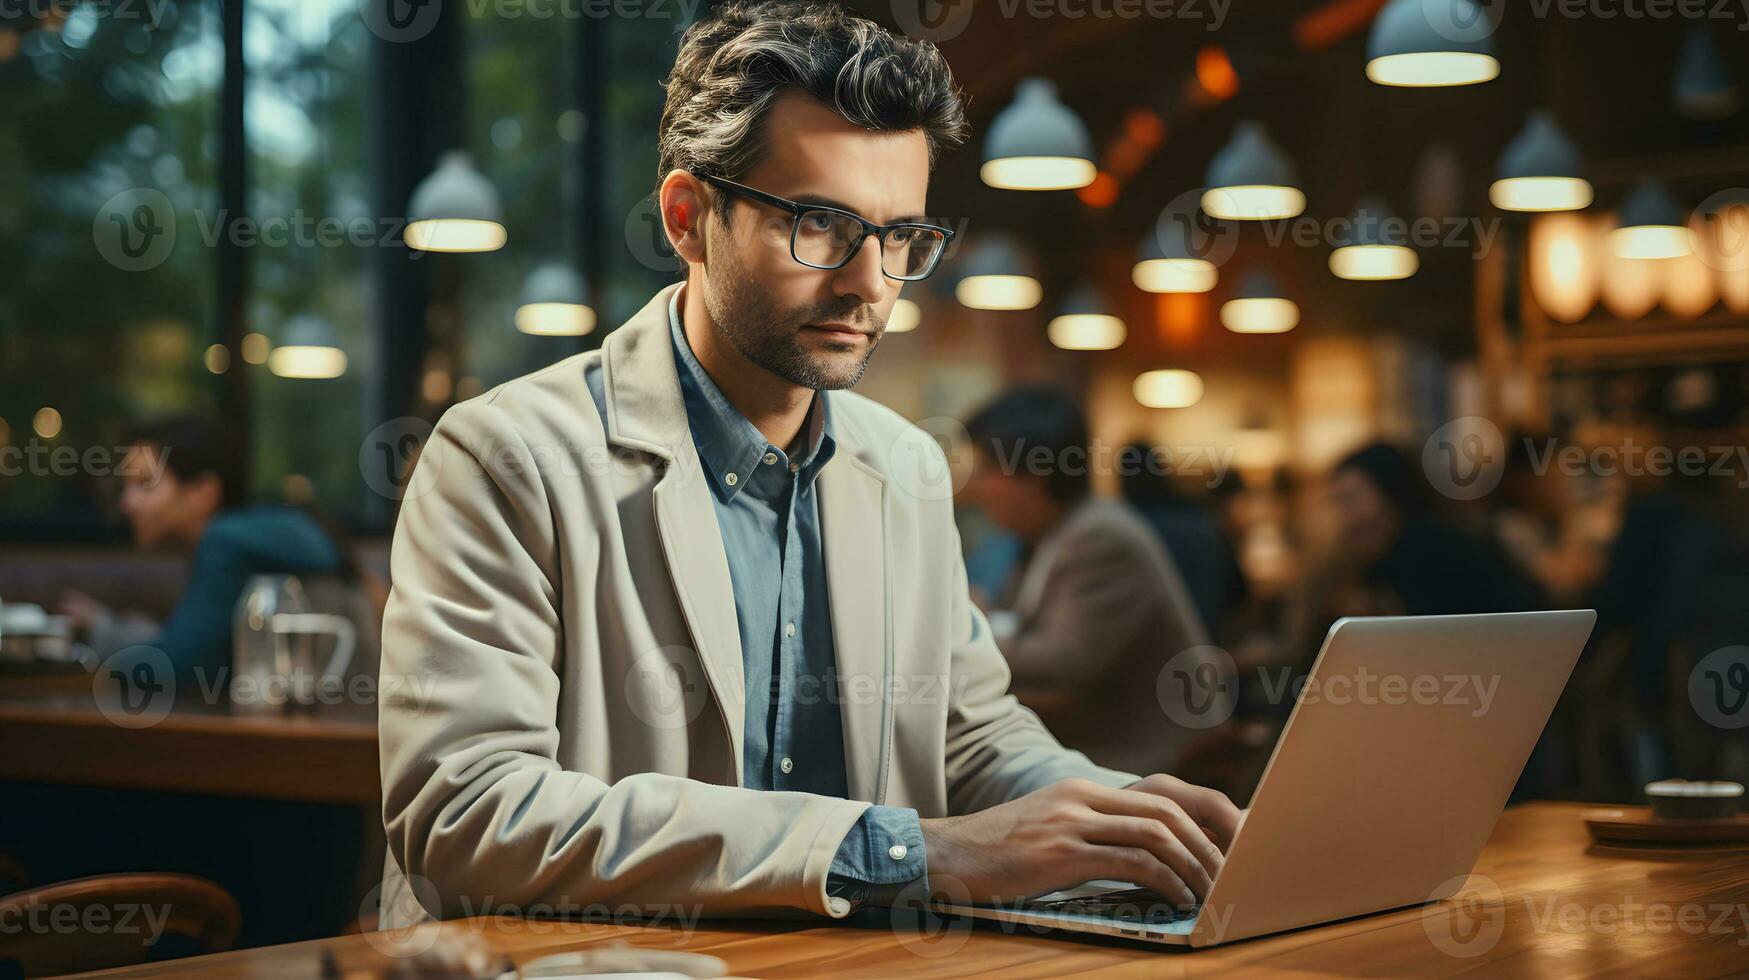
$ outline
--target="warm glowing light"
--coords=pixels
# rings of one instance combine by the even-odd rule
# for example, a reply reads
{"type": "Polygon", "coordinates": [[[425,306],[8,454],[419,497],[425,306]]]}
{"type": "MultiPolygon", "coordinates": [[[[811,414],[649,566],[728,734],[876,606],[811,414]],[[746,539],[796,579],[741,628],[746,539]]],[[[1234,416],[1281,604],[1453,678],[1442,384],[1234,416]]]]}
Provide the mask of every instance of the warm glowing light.
{"type": "Polygon", "coordinates": [[[1194,405],[1201,399],[1204,392],[1204,382],[1195,372],[1179,369],[1163,369],[1145,372],[1136,378],[1133,385],[1134,396],[1140,404],[1153,408],[1182,408],[1194,405]]]}
{"type": "Polygon", "coordinates": [[[1363,244],[1342,247],[1333,251],[1329,259],[1329,267],[1337,277],[1351,280],[1372,281],[1402,279],[1414,275],[1419,266],[1418,254],[1406,246],[1383,244],[1363,244]]]}
{"type": "Polygon", "coordinates": [[[449,371],[441,367],[432,367],[425,371],[421,381],[421,395],[427,403],[439,403],[447,399],[452,389],[452,379],[449,371]]]}
{"type": "Polygon", "coordinates": [[[553,302],[525,303],[514,312],[514,323],[517,329],[526,334],[541,336],[579,336],[589,334],[596,326],[596,315],[591,307],[581,304],[553,302]]]}
{"type": "Polygon", "coordinates": [[[1217,267],[1207,260],[1187,258],[1157,258],[1139,261],[1132,269],[1132,280],[1138,288],[1154,293],[1201,293],[1213,289],[1218,279],[1217,267]]]}
{"type": "Polygon", "coordinates": [[[1689,229],[1679,225],[1636,225],[1616,229],[1610,236],[1610,249],[1619,257],[1630,259],[1669,259],[1689,254],[1692,250],[1689,229]]]}
{"type": "Polygon", "coordinates": [[[1373,59],[1366,66],[1367,77],[1377,84],[1404,87],[1435,87],[1477,84],[1491,80],[1500,74],[1499,60],[1487,54],[1456,51],[1430,51],[1388,55],[1373,59]]]}
{"type": "Polygon", "coordinates": [[[1109,173],[1099,173],[1093,181],[1077,190],[1077,195],[1083,203],[1095,208],[1106,208],[1114,204],[1119,196],[1120,186],[1116,178],[1109,173]]]}
{"type": "Polygon", "coordinates": [[[35,413],[32,422],[34,430],[39,437],[46,439],[54,439],[62,432],[63,420],[61,414],[52,407],[44,406],[35,413]]]}
{"type": "Polygon", "coordinates": [[[1240,85],[1239,77],[1225,51],[1220,45],[1207,45],[1198,51],[1195,63],[1196,76],[1204,91],[1215,98],[1225,100],[1237,95],[1240,85]]]}
{"type": "Polygon", "coordinates": [[[451,253],[483,252],[497,250],[505,244],[507,237],[505,228],[497,222],[488,220],[447,218],[419,220],[409,223],[402,234],[408,247],[424,251],[451,253]]]}
{"type": "Polygon", "coordinates": [[[1080,188],[1092,182],[1098,171],[1092,161],[1072,157],[1030,156],[998,158],[985,162],[980,169],[980,178],[989,186],[1005,189],[1042,191],[1080,188]]]}
{"type": "Polygon", "coordinates": [[[271,349],[271,342],[266,335],[256,332],[247,334],[243,339],[240,346],[242,359],[248,364],[257,365],[264,364],[268,359],[271,349]]]}
{"type": "Polygon", "coordinates": [[[1298,306],[1291,300],[1280,297],[1235,298],[1222,305],[1220,313],[1221,322],[1229,330],[1236,333],[1255,334],[1283,333],[1292,330],[1299,322],[1300,312],[1298,306]]]}
{"type": "Polygon", "coordinates": [[[1202,209],[1213,217],[1230,220],[1270,220],[1295,217],[1305,209],[1305,195],[1295,187],[1272,185],[1236,185],[1209,189],[1201,196],[1202,209]]]}
{"type": "Polygon", "coordinates": [[[1122,344],[1126,335],[1125,325],[1119,317],[1103,314],[1081,313],[1063,315],[1053,318],[1047,326],[1047,336],[1056,347],[1067,350],[1104,350],[1116,348],[1122,344]]]}
{"type": "Polygon", "coordinates": [[[269,370],[277,376],[290,379],[331,379],[343,375],[348,367],[345,353],[338,348],[330,347],[291,345],[274,348],[268,359],[269,370]]]}
{"type": "Polygon", "coordinates": [[[1536,219],[1530,230],[1528,268],[1530,290],[1538,306],[1558,322],[1573,323],[1584,319],[1597,303],[1601,286],[1601,258],[1598,254],[1599,235],[1592,221],[1578,214],[1553,214],[1536,219]]]}
{"type": "Polygon", "coordinates": [[[959,280],[955,288],[956,299],[963,305],[973,309],[994,310],[1024,310],[1036,306],[1042,298],[1042,288],[1037,280],[1025,275],[978,275],[959,280]]]}
{"type": "Polygon", "coordinates": [[[1663,287],[1662,304],[1666,310],[1680,317],[1697,317],[1713,307],[1720,297],[1719,285],[1713,271],[1698,252],[1692,252],[1663,262],[1663,287]]]}
{"type": "Polygon", "coordinates": [[[1592,184],[1582,178],[1554,176],[1533,176],[1500,179],[1493,183],[1489,192],[1490,201],[1499,209],[1526,212],[1540,212],[1578,210],[1589,206],[1594,198],[1592,184]]]}
{"type": "Polygon", "coordinates": [[[896,302],[887,320],[886,333],[904,333],[913,331],[919,326],[921,318],[921,309],[916,303],[908,299],[900,298],[896,302]]]}
{"type": "Polygon", "coordinates": [[[209,372],[216,375],[225,373],[229,369],[231,362],[230,350],[224,344],[213,344],[206,349],[203,360],[206,368],[209,372]]]}
{"type": "Polygon", "coordinates": [[[1662,277],[1662,263],[1620,257],[1600,242],[1602,300],[1604,305],[1615,317],[1625,320],[1637,319],[1650,313],[1657,304],[1663,291],[1662,277]]]}

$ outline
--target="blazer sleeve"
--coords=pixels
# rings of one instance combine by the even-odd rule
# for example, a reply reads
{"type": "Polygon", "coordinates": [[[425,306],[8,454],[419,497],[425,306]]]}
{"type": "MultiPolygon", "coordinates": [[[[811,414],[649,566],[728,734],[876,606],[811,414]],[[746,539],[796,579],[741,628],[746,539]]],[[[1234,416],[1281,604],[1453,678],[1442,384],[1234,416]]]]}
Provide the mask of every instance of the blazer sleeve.
{"type": "Polygon", "coordinates": [[[983,613],[971,601],[957,530],[950,527],[943,537],[951,551],[954,568],[950,581],[953,592],[950,701],[948,709],[945,768],[949,806],[953,813],[975,812],[1024,795],[1062,779],[1079,777],[1122,788],[1139,777],[1097,766],[1080,753],[1063,747],[1038,719],[1009,692],[1010,672],[983,613]]]}
{"type": "Polygon", "coordinates": [[[437,917],[612,903],[662,912],[711,915],[799,909],[827,915],[844,915],[843,902],[828,902],[825,887],[836,849],[869,804],[800,793],[761,792],[650,772],[611,781],[562,768],[557,759],[560,638],[563,630],[589,630],[590,622],[561,622],[558,607],[559,570],[549,503],[531,454],[499,407],[471,402],[448,412],[429,441],[405,498],[392,549],[393,588],[384,620],[380,733],[384,826],[392,856],[437,917]]]}

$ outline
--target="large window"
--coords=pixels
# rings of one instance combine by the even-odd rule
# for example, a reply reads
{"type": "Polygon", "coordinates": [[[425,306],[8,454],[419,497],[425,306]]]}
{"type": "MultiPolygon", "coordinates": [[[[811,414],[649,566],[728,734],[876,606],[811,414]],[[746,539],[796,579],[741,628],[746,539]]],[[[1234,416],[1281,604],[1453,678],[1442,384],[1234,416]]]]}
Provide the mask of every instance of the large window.
{"type": "Polygon", "coordinates": [[[161,5],[48,5],[65,18],[0,20],[0,269],[0,445],[0,522],[55,534],[91,533],[116,520],[107,484],[117,464],[109,452],[132,420],[177,411],[216,409],[217,384],[203,364],[214,335],[215,267],[205,237],[216,208],[219,135],[214,129],[224,61],[217,0],[188,0],[161,5]]]}
{"type": "Polygon", "coordinates": [[[673,17],[609,18],[584,4],[542,18],[523,5],[446,4],[428,36],[382,38],[360,14],[390,0],[163,0],[159,4],[48,4],[0,20],[0,301],[0,511],[0,537],[120,536],[111,472],[86,451],[115,446],[135,422],[180,412],[208,412],[236,426],[246,445],[255,495],[310,503],[366,531],[383,531],[393,509],[367,491],[359,469],[360,441],[390,416],[437,415],[448,403],[591,346],[672,276],[642,210],[654,180],[654,138],[665,71],[683,23],[673,17]],[[503,200],[509,245],[497,253],[408,256],[397,237],[408,194],[443,150],[464,148],[503,200]],[[598,326],[589,337],[540,337],[517,332],[513,318],[531,272],[561,262],[585,275],[598,326]],[[281,377],[269,350],[315,337],[345,352],[345,372],[323,379],[281,377]],[[81,462],[56,469],[54,450],[71,449],[81,462]]]}

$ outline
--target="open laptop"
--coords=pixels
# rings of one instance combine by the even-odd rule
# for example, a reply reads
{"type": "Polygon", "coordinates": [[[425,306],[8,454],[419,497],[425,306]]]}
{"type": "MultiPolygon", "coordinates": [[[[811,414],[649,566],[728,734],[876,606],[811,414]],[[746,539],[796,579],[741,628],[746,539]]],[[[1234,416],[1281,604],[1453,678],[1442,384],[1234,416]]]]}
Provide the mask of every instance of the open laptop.
{"type": "Polygon", "coordinates": [[[1444,899],[1459,892],[1500,815],[1595,623],[1595,610],[1343,619],[1332,625],[1217,877],[1201,906],[1181,910],[1130,884],[1101,881],[1002,907],[937,903],[938,911],[1025,926],[1200,947],[1444,899]]]}

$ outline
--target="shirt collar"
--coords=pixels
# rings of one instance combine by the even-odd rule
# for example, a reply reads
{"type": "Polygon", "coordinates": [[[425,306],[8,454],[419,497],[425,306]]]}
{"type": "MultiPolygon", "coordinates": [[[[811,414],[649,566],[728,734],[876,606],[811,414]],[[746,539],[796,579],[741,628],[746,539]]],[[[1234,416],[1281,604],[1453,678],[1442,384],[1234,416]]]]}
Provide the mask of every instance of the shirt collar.
{"type": "Polygon", "coordinates": [[[689,425],[701,461],[720,500],[730,500],[762,474],[764,468],[794,468],[804,485],[811,483],[835,451],[830,404],[826,391],[816,391],[804,425],[806,453],[801,459],[791,459],[781,448],[773,446],[726,398],[692,352],[682,324],[679,300],[685,289],[676,289],[670,297],[669,312],[671,334],[689,425]]]}

